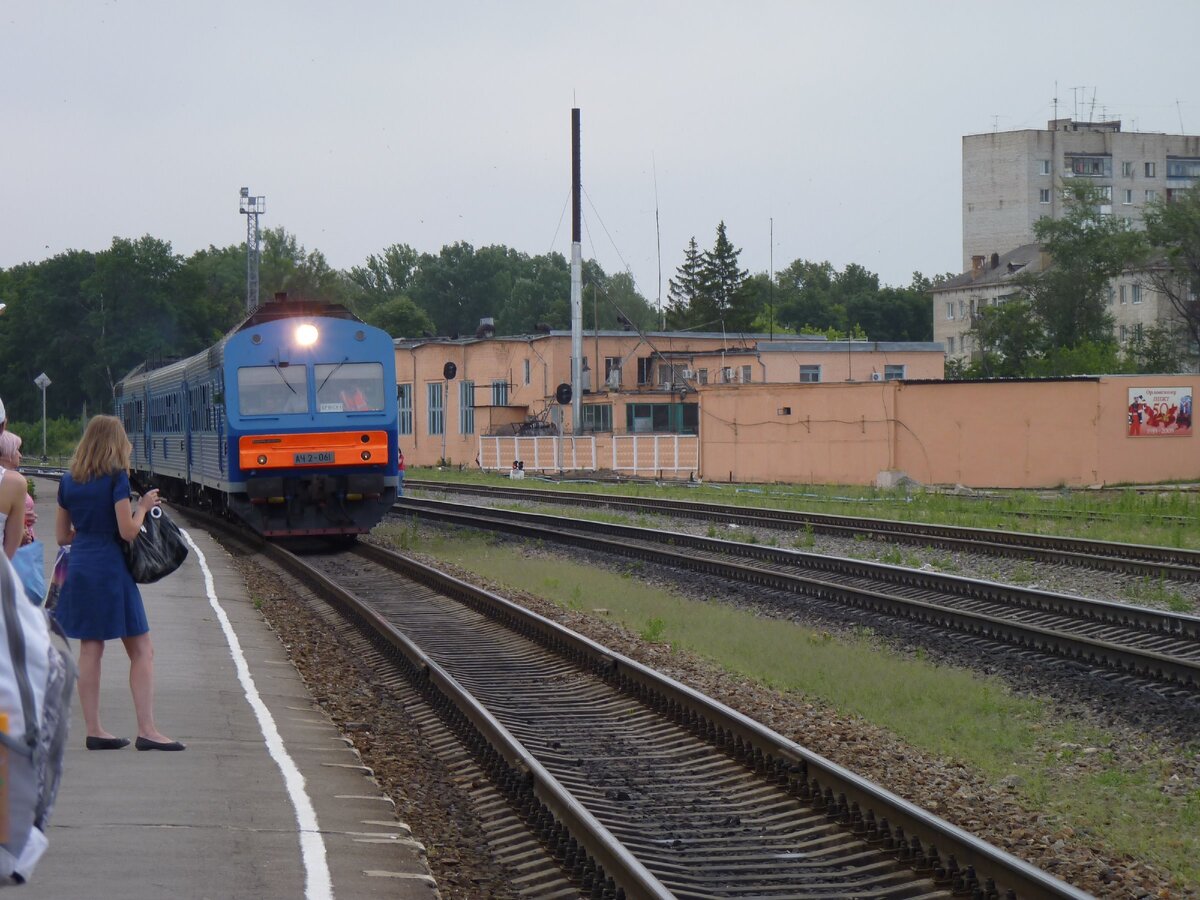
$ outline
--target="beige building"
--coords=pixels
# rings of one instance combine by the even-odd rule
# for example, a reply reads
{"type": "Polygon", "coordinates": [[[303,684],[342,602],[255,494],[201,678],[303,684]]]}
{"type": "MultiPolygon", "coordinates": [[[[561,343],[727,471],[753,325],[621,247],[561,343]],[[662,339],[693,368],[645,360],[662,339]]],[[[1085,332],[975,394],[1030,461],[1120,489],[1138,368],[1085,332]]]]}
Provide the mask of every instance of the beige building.
{"type": "MultiPolygon", "coordinates": [[[[1034,224],[1041,218],[1063,215],[1062,187],[1080,178],[1100,189],[1105,198],[1100,213],[1121,218],[1131,227],[1140,227],[1148,203],[1171,200],[1176,192],[1189,188],[1200,175],[1200,136],[1121,132],[1120,121],[1092,123],[1061,119],[1049,122],[1045,130],[1032,129],[963,136],[963,274],[933,290],[934,340],[944,346],[948,359],[970,362],[976,350],[969,333],[976,313],[985,306],[998,304],[1018,293],[1018,275],[1043,271],[1051,262],[1035,243],[1034,224]]],[[[1114,337],[1124,348],[1155,325],[1176,320],[1177,313],[1143,273],[1129,272],[1111,281],[1107,307],[1114,320],[1114,337]]]]}
{"type": "Polygon", "coordinates": [[[1035,241],[1033,223],[1045,216],[1056,218],[1063,214],[1062,187],[1078,178],[1100,189],[1107,199],[1101,211],[1138,227],[1147,204],[1159,200],[1169,201],[1175,193],[1191,186],[1200,175],[1200,136],[1123,132],[1119,121],[1093,123],[1062,119],[1050,121],[1045,130],[1031,129],[970,135],[962,138],[963,220],[963,271],[970,271],[972,256],[989,257],[1035,241]]]}

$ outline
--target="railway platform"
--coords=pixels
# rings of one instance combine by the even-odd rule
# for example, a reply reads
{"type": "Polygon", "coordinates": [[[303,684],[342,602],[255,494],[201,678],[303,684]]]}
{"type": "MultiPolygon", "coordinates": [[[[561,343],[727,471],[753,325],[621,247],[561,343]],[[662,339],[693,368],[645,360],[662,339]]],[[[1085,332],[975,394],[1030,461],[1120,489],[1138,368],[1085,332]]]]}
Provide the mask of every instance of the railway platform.
{"type": "MultiPolygon", "coordinates": [[[[186,744],[185,752],[84,750],[85,729],[76,696],[62,784],[48,835],[50,845],[29,884],[17,890],[27,900],[96,897],[154,900],[165,898],[394,898],[435,900],[439,892],[426,864],[425,849],[415,840],[352,747],[319,708],[254,605],[226,552],[204,532],[188,529],[193,548],[183,568],[162,582],[141,586],[155,647],[156,716],[161,730],[186,744]]],[[[102,720],[112,733],[134,739],[137,730],[128,685],[128,660],[119,641],[106,646],[101,691],[102,720]]],[[[47,548],[47,569],[53,564],[56,482],[38,480],[37,533],[47,548]]]]}

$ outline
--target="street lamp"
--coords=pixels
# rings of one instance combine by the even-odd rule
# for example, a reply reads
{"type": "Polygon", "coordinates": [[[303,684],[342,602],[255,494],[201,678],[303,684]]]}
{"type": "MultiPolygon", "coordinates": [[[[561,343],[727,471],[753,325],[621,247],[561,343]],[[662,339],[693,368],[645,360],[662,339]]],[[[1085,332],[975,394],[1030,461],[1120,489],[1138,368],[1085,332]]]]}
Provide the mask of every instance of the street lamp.
{"type": "Polygon", "coordinates": [[[42,461],[47,462],[46,417],[46,390],[52,383],[50,378],[43,372],[35,379],[34,383],[40,388],[42,393],[43,433],[43,446],[42,461]]]}

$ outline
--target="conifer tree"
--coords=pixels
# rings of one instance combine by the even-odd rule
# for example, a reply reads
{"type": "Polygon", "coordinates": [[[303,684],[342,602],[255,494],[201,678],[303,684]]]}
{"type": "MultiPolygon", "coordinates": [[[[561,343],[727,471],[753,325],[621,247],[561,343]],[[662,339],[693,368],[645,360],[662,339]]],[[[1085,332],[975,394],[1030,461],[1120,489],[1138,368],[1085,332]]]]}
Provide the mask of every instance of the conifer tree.
{"type": "Polygon", "coordinates": [[[677,269],[676,278],[670,279],[668,285],[668,304],[666,312],[667,326],[673,329],[685,328],[700,322],[698,304],[698,298],[702,295],[704,288],[702,277],[704,265],[704,256],[697,246],[696,240],[693,235],[685,252],[684,262],[677,269]]]}

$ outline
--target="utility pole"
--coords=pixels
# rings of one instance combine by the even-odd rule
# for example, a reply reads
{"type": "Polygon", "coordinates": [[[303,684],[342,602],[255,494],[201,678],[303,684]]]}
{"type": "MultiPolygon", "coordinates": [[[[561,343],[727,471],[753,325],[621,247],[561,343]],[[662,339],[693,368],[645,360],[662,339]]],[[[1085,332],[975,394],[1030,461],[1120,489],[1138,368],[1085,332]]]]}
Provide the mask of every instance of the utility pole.
{"type": "Polygon", "coordinates": [[[580,108],[572,108],[572,234],[570,296],[572,339],[572,431],[578,435],[581,427],[582,369],[583,342],[582,335],[582,271],[581,248],[581,188],[580,165],[580,108]]]}
{"type": "Polygon", "coordinates": [[[259,215],[265,213],[265,196],[250,196],[248,187],[242,187],[240,191],[239,212],[247,216],[247,275],[246,308],[248,314],[259,306],[259,269],[260,247],[259,215]]]}

